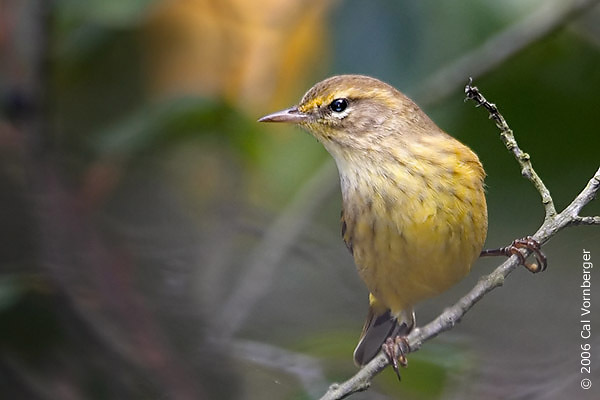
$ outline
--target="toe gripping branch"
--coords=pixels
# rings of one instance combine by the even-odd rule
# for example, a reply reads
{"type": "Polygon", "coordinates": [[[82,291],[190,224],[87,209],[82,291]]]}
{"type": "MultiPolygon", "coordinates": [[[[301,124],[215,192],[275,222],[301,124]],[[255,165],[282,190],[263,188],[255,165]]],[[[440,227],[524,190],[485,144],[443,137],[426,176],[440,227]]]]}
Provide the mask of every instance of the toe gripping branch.
{"type": "MultiPolygon", "coordinates": [[[[517,256],[521,265],[525,266],[530,272],[535,273],[543,271],[547,268],[547,258],[541,250],[541,244],[531,236],[515,240],[508,246],[496,249],[483,250],[480,255],[482,256],[505,256],[509,257],[513,255],[517,256]],[[532,252],[536,260],[536,263],[528,263],[525,256],[521,251],[522,248],[532,252]]],[[[399,367],[407,367],[407,360],[406,356],[410,351],[410,346],[405,336],[391,336],[382,344],[382,349],[388,358],[399,380],[401,379],[399,367]]]]}
{"type": "Polygon", "coordinates": [[[541,244],[530,236],[515,240],[508,246],[502,248],[483,250],[479,256],[505,256],[509,257],[513,255],[517,256],[521,265],[525,266],[530,272],[535,273],[543,271],[547,268],[547,258],[541,250],[541,244]],[[536,263],[527,263],[526,258],[520,250],[521,249],[526,249],[532,252],[536,260],[536,263]]]}
{"type": "Polygon", "coordinates": [[[397,376],[399,381],[401,380],[400,372],[399,371],[399,367],[406,367],[407,363],[406,354],[410,351],[410,347],[407,340],[405,336],[388,337],[382,346],[383,350],[387,356],[397,376]]]}

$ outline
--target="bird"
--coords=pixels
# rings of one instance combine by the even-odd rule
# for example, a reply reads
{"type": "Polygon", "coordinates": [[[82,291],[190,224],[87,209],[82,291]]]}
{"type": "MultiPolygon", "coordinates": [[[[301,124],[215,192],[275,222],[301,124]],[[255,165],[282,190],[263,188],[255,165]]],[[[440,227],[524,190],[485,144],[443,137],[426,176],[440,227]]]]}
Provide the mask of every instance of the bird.
{"type": "Polygon", "coordinates": [[[321,81],[308,90],[297,105],[262,117],[258,122],[284,122],[298,125],[314,136],[334,159],[338,169],[342,196],[341,228],[343,240],[353,257],[357,271],[369,291],[369,306],[366,320],[353,359],[358,366],[364,366],[383,349],[390,359],[398,376],[398,366],[406,363],[399,343],[416,325],[414,308],[417,303],[442,293],[464,278],[480,255],[521,254],[518,249],[532,244],[532,239],[517,241],[505,248],[482,251],[487,234],[488,220],[484,181],[486,174],[478,157],[472,150],[437,126],[416,103],[392,86],[378,79],[363,75],[337,75],[321,81]]]}

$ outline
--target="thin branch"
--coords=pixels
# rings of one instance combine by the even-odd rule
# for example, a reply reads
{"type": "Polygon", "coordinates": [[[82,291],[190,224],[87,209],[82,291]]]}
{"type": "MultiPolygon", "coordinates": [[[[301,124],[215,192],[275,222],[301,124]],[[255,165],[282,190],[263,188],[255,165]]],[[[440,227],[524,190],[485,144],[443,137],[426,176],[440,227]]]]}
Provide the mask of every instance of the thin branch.
{"type": "Polygon", "coordinates": [[[370,387],[372,378],[383,370],[389,363],[387,356],[381,353],[359,370],[356,374],[346,381],[342,383],[335,383],[331,385],[326,393],[319,400],[333,400],[342,399],[354,393],[367,390],[370,387]]]}
{"type": "Polygon", "coordinates": [[[585,188],[567,208],[567,209],[571,210],[573,216],[578,221],[587,224],[599,224],[600,216],[588,217],[579,217],[579,213],[583,207],[595,198],[597,192],[600,185],[600,167],[596,172],[593,178],[590,180],[585,188]]]}
{"type": "MultiPolygon", "coordinates": [[[[544,243],[561,230],[568,226],[585,224],[600,225],[600,217],[582,217],[578,214],[584,206],[594,199],[600,187],[600,168],[582,191],[561,213],[557,214],[549,192],[533,168],[528,155],[520,149],[507,123],[494,105],[486,100],[477,89],[469,82],[465,89],[468,99],[473,99],[478,105],[486,108],[500,130],[502,138],[508,150],[512,152],[524,172],[523,175],[532,182],[541,195],[546,212],[546,217],[542,225],[533,236],[539,243],[544,243]]],[[[443,332],[452,329],[473,306],[489,292],[498,287],[503,285],[505,278],[520,265],[518,257],[513,255],[488,275],[482,277],[474,287],[454,305],[449,307],[436,318],[425,326],[414,329],[406,338],[407,347],[405,353],[417,351],[426,341],[431,339],[443,332]]],[[[371,380],[389,364],[388,356],[381,352],[350,379],[340,384],[332,384],[321,400],[342,399],[356,392],[365,390],[370,386],[371,380]]]]}
{"type": "Polygon", "coordinates": [[[600,216],[589,216],[587,217],[577,217],[573,219],[572,224],[573,225],[600,225],[600,216]]]}
{"type": "MultiPolygon", "coordinates": [[[[312,201],[305,193],[328,193],[336,187],[331,183],[336,181],[334,160],[328,160],[298,191],[298,197],[308,199],[301,211],[297,209],[298,201],[292,201],[284,210],[281,215],[269,228],[260,244],[255,248],[246,265],[242,269],[245,277],[238,279],[239,284],[235,287],[226,303],[227,311],[234,314],[221,313],[222,319],[217,321],[217,325],[224,328],[222,337],[231,337],[241,326],[258,300],[264,296],[272,282],[271,276],[277,269],[277,263],[281,260],[303,230],[302,228],[321,203],[312,201]],[[294,214],[293,220],[302,223],[286,233],[284,237],[280,237],[282,222],[294,214]],[[282,246],[278,249],[273,250],[276,246],[282,246]]],[[[480,76],[493,69],[532,43],[563,25],[592,6],[600,0],[574,0],[566,4],[560,0],[555,2],[491,38],[480,47],[467,54],[456,62],[432,75],[413,97],[422,106],[434,104],[449,96],[463,81],[465,75],[469,73],[475,77],[480,76]]],[[[222,331],[215,329],[221,335],[222,331]]]]}
{"type": "MultiPolygon", "coordinates": [[[[566,3],[561,0],[555,2],[491,38],[478,48],[468,53],[454,63],[431,76],[413,97],[423,106],[434,104],[449,96],[461,83],[467,74],[478,77],[495,68],[501,63],[509,59],[529,45],[568,22],[598,2],[598,0],[576,0],[566,3]]],[[[295,214],[295,220],[308,221],[320,203],[311,201],[306,203],[302,211],[295,210],[297,202],[293,201],[283,212],[283,215],[274,222],[262,241],[255,249],[244,269],[244,278],[239,279],[239,283],[226,303],[228,311],[234,311],[234,315],[229,322],[224,318],[216,323],[225,325],[226,336],[231,337],[243,323],[256,303],[265,293],[271,285],[270,275],[276,271],[276,263],[282,259],[290,246],[302,232],[301,227],[287,232],[285,240],[278,238],[280,219],[287,219],[286,215],[295,214]],[[283,250],[274,255],[271,251],[276,244],[281,245],[283,250]],[[270,278],[256,285],[264,275],[270,278]],[[261,265],[261,261],[268,261],[261,265]],[[241,308],[235,308],[241,304],[241,308]]],[[[298,191],[299,197],[306,198],[303,194],[330,190],[335,179],[331,175],[335,168],[333,160],[328,160],[298,191]],[[320,182],[320,186],[314,182],[320,182]]],[[[368,371],[364,366],[358,374],[368,374],[372,377],[381,370],[368,371]]],[[[346,385],[337,385],[341,393],[346,385]]],[[[388,362],[384,361],[383,369],[388,362]]],[[[224,316],[229,314],[220,313],[224,316]]]]}
{"type": "Polygon", "coordinates": [[[556,216],[556,210],[550,192],[533,168],[529,154],[522,151],[517,144],[513,132],[510,128],[494,103],[489,103],[476,87],[472,86],[472,78],[469,78],[469,82],[465,88],[466,100],[470,99],[476,102],[477,107],[482,106],[489,112],[490,118],[494,120],[497,126],[500,130],[500,136],[507,149],[512,152],[520,166],[522,175],[530,181],[541,195],[543,204],[545,209],[545,220],[556,216]]]}

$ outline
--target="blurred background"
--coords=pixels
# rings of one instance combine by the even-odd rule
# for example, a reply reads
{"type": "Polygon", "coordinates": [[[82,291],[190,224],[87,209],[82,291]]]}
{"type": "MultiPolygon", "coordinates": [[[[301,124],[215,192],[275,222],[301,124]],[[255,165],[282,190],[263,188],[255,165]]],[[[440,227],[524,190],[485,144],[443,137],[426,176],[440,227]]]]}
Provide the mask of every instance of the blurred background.
{"type": "MultiPolygon", "coordinates": [[[[332,382],[344,380],[357,372],[351,357],[367,311],[367,292],[339,235],[340,196],[336,168],[322,147],[312,137],[293,127],[258,125],[256,118],[296,103],[311,84],[336,73],[363,73],[385,80],[414,98],[441,127],[476,150],[488,173],[489,236],[485,247],[496,248],[535,231],[544,218],[538,194],[522,176],[485,112],[462,100],[469,75],[487,98],[498,104],[561,211],[587,183],[599,166],[600,12],[598,1],[488,0],[449,1],[269,0],[0,0],[0,394],[11,399],[317,399],[332,382]]],[[[536,276],[519,269],[501,287],[484,298],[458,326],[411,354],[401,384],[388,369],[376,377],[370,390],[352,399],[591,399],[600,397],[600,336],[592,326],[592,376],[580,374],[582,251],[591,251],[593,262],[600,263],[600,228],[582,226],[563,231],[544,247],[550,268],[536,276]],[[583,377],[593,378],[590,391],[579,388],[583,377]]],[[[417,321],[423,325],[455,301],[503,259],[481,259],[469,277],[446,294],[418,306],[417,321]]],[[[583,209],[586,215],[600,215],[598,200],[583,209]]],[[[592,300],[600,293],[600,281],[593,276],[592,300]]]]}

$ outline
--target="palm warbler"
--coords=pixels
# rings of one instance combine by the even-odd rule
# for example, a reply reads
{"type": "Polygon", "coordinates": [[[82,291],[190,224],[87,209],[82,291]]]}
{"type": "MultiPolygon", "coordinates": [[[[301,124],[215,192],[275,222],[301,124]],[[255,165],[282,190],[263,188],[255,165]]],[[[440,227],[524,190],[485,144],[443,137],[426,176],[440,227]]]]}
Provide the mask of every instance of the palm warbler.
{"type": "Polygon", "coordinates": [[[335,76],[318,83],[305,94],[299,105],[263,117],[258,121],[295,123],[306,129],[320,141],[335,160],[339,171],[343,201],[342,222],[343,239],[354,258],[358,272],[370,292],[368,316],[354,358],[357,365],[364,365],[376,355],[388,338],[406,335],[415,325],[413,306],[419,301],[440,294],[465,276],[480,253],[487,234],[487,209],[484,191],[484,170],[477,156],[466,146],[444,132],[411,100],[391,86],[371,77],[355,75],[335,76]]]}

